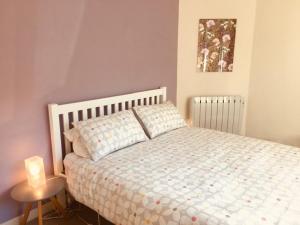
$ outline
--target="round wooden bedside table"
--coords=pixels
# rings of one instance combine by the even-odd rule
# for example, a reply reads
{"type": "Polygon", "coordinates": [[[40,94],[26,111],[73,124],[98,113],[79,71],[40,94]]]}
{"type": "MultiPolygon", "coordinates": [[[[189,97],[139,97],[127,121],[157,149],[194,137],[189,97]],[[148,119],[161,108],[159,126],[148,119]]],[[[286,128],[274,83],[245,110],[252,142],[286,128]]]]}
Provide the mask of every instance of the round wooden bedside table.
{"type": "Polygon", "coordinates": [[[65,213],[63,208],[59,202],[56,197],[57,194],[64,189],[65,185],[65,180],[60,177],[51,177],[46,180],[46,184],[41,187],[37,188],[33,188],[29,186],[27,181],[21,183],[17,185],[12,189],[11,193],[11,197],[15,200],[19,202],[25,203],[26,205],[23,217],[20,221],[20,225],[25,225],[34,202],[37,202],[38,208],[38,224],[41,225],[43,224],[42,203],[43,200],[50,199],[55,209],[65,217],[65,213]]]}

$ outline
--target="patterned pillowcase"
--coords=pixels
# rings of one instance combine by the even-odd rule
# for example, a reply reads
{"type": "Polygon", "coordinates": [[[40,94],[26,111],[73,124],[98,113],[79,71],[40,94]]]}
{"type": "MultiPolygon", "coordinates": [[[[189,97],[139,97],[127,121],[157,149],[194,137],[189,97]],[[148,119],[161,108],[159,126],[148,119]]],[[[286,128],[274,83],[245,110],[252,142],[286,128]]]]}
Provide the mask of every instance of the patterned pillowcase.
{"type": "Polygon", "coordinates": [[[72,145],[74,153],[79,156],[90,159],[91,158],[88,151],[87,146],[86,148],[85,143],[79,133],[78,129],[74,128],[71,129],[64,132],[65,137],[71,142],[72,142],[72,145]]]}
{"type": "Polygon", "coordinates": [[[143,106],[138,106],[133,108],[138,117],[144,126],[150,138],[153,138],[159,135],[172,130],[182,127],[187,126],[186,123],[181,116],[178,111],[176,107],[170,102],[168,102],[161,104],[157,105],[143,106]]]}
{"type": "Polygon", "coordinates": [[[92,159],[96,161],[102,158],[110,153],[142,141],[148,140],[141,126],[135,117],[131,110],[130,110],[120,112],[107,116],[91,119],[85,121],[75,122],[74,125],[79,131],[87,147],[92,159]]]}

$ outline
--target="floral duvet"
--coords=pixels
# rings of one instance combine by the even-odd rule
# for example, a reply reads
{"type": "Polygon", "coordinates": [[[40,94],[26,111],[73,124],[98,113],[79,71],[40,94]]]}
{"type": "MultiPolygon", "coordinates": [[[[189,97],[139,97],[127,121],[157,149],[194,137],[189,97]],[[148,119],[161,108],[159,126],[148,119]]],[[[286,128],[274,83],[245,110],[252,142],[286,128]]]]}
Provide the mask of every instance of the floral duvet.
{"type": "Polygon", "coordinates": [[[182,128],[167,133],[154,139],[119,150],[96,162],[77,156],[73,153],[66,156],[64,162],[69,190],[76,200],[88,206],[116,225],[215,225],[261,225],[266,224],[285,225],[300,225],[300,149],[275,143],[205,129],[193,128],[182,128]]]}

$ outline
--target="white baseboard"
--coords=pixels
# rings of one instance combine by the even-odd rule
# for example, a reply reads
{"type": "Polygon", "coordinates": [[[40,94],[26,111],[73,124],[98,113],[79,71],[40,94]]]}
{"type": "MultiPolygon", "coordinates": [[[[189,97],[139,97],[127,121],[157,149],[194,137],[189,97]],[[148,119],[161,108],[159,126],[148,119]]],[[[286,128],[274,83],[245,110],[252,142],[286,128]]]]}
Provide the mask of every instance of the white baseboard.
{"type": "MultiPolygon", "coordinates": [[[[0,225],[19,225],[20,219],[22,215],[20,216],[18,216],[5,222],[1,224],[0,225]]],[[[44,214],[49,212],[54,209],[53,208],[51,202],[49,202],[43,205],[43,212],[44,214]]],[[[38,215],[37,208],[31,210],[28,218],[28,222],[36,218],[37,218],[38,215]]]]}

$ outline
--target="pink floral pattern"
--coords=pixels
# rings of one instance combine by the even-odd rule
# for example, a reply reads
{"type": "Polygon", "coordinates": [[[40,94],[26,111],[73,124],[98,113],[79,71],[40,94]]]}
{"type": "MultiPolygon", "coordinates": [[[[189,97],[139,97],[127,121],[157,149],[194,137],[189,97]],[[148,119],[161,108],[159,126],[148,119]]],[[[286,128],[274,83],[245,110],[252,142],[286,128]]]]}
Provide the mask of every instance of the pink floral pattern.
{"type": "Polygon", "coordinates": [[[236,27],[237,19],[200,19],[199,22],[198,45],[197,63],[197,67],[200,72],[232,72],[233,70],[234,49],[235,43],[236,27]]]}

